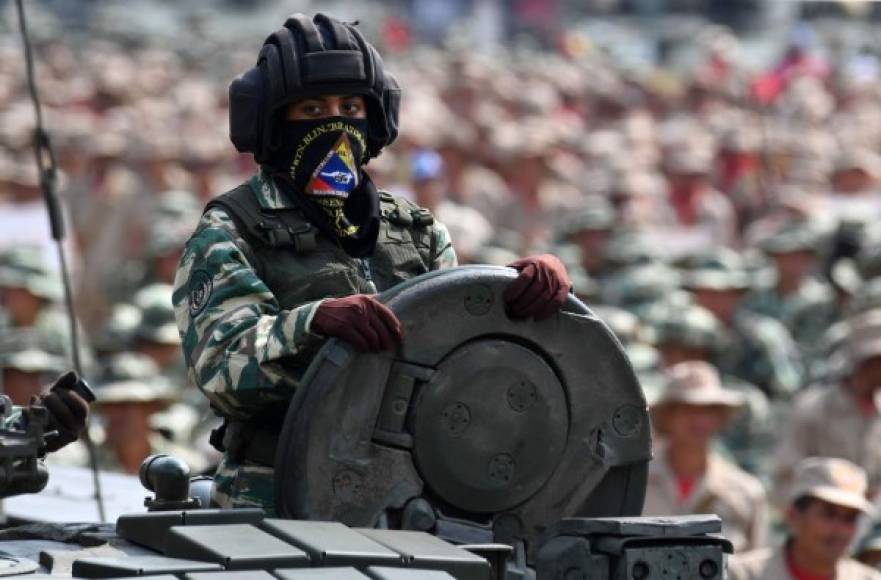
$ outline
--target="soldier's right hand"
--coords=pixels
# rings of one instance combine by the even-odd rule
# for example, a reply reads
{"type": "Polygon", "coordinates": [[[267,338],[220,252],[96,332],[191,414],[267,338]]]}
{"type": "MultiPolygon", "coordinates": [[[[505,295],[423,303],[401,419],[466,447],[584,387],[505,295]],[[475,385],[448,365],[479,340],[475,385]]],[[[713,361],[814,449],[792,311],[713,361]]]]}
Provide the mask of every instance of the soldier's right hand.
{"type": "Polygon", "coordinates": [[[315,333],[337,337],[351,344],[360,352],[374,352],[386,350],[394,350],[400,342],[402,333],[400,322],[391,310],[372,296],[364,294],[355,294],[344,298],[326,299],[320,303],[312,319],[311,328],[315,333]]]}

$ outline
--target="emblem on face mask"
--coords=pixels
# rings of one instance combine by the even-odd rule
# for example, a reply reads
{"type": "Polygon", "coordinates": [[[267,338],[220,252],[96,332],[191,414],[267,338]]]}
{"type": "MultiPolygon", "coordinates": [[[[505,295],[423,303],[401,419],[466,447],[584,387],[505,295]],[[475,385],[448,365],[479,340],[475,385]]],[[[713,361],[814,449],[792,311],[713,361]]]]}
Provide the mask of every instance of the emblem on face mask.
{"type": "Polygon", "coordinates": [[[306,188],[306,193],[317,196],[345,198],[358,186],[357,168],[352,151],[352,147],[347,134],[343,133],[333,147],[319,164],[313,174],[306,188]]]}

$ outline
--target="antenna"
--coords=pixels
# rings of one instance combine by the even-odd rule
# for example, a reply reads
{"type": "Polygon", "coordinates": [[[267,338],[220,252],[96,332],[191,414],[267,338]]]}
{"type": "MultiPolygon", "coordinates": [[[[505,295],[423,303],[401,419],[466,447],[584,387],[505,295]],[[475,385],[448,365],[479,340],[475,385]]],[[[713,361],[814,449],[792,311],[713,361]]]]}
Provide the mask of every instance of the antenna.
{"type": "MultiPolygon", "coordinates": [[[[16,0],[20,28],[24,49],[29,92],[35,111],[36,124],[34,131],[34,152],[39,173],[40,185],[46,205],[51,229],[51,234],[57,245],[66,305],[69,319],[71,354],[74,368],[79,375],[83,376],[78,336],[77,322],[65,252],[63,242],[65,235],[65,230],[60,203],[56,190],[57,182],[56,162],[48,134],[44,129],[41,109],[34,72],[33,57],[22,0],[16,0]]],[[[95,448],[87,426],[83,433],[83,439],[87,447],[94,488],[94,498],[97,504],[100,522],[106,522],[106,515],[100,483],[95,448]]]]}

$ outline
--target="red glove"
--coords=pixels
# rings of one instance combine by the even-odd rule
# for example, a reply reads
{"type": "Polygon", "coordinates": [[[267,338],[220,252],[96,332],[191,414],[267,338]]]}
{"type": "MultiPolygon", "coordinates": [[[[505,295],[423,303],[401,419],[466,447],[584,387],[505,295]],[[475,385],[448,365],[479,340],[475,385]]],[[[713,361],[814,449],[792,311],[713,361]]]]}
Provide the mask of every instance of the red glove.
{"type": "Polygon", "coordinates": [[[356,294],[344,298],[323,300],[318,307],[313,317],[311,327],[316,332],[324,335],[337,337],[351,344],[360,352],[375,352],[385,350],[394,350],[401,341],[401,326],[399,320],[390,309],[370,295],[356,294]]]}
{"type": "Polygon", "coordinates": [[[517,269],[520,274],[508,287],[504,294],[510,316],[517,318],[533,317],[537,320],[546,319],[560,309],[565,303],[572,285],[570,281],[564,265],[557,257],[548,254],[519,259],[507,266],[517,269]]]}
{"type": "Polygon", "coordinates": [[[49,415],[46,431],[57,431],[58,435],[47,440],[46,449],[50,452],[55,451],[76,440],[86,427],[89,410],[88,402],[75,392],[71,390],[78,380],[76,372],[68,372],[57,380],[49,392],[32,397],[31,404],[37,404],[46,408],[49,415]]]}

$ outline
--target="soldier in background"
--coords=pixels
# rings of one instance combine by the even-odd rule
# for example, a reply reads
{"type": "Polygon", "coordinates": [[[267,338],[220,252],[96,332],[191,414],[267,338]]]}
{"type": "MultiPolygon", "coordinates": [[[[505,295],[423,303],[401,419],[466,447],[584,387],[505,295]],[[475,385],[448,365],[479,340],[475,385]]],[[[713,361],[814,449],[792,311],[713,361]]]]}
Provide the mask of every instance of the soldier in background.
{"type": "Polygon", "coordinates": [[[133,298],[133,304],[140,312],[140,319],[132,334],[133,350],[149,357],[166,377],[180,385],[186,384],[186,374],[180,348],[181,340],[177,328],[172,301],[173,286],[158,283],[149,285],[139,290],[133,298]]]}
{"type": "Polygon", "coordinates": [[[8,316],[8,323],[14,327],[30,327],[38,325],[42,316],[62,299],[62,288],[60,278],[47,268],[44,255],[40,248],[33,246],[20,246],[4,250],[0,255],[0,301],[8,316]]]}
{"type": "Polygon", "coordinates": [[[577,249],[579,266],[587,275],[596,278],[608,273],[604,259],[608,244],[612,236],[615,223],[615,216],[614,209],[605,198],[595,196],[585,200],[584,209],[577,212],[565,225],[562,232],[563,241],[572,245],[577,249]]]}
{"type": "Polygon", "coordinates": [[[180,398],[180,389],[161,373],[157,365],[148,357],[134,353],[121,353],[110,358],[102,379],[95,384],[96,399],[96,411],[103,427],[100,463],[103,468],[131,473],[137,473],[141,463],[147,456],[157,453],[169,453],[186,460],[194,471],[201,472],[207,465],[205,459],[191,449],[185,437],[181,438],[180,431],[186,429],[188,422],[191,428],[195,419],[176,417],[183,423],[170,430],[167,421],[158,421],[164,432],[156,428],[156,416],[180,398]]]}
{"type": "Polygon", "coordinates": [[[846,557],[848,548],[855,536],[860,516],[872,512],[872,507],[865,497],[867,486],[865,471],[852,463],[841,459],[811,457],[803,460],[796,466],[792,488],[787,496],[786,511],[787,540],[778,548],[760,550],[741,555],[735,554],[729,561],[729,575],[732,580],[798,580],[806,578],[834,578],[844,580],[881,580],[881,573],[846,557]]]}
{"type": "Polygon", "coordinates": [[[794,222],[783,226],[780,230],[759,241],[757,246],[772,260],[774,267],[774,283],[753,291],[745,300],[745,307],[780,321],[787,327],[793,337],[804,350],[810,352],[825,331],[836,319],[838,314],[835,294],[829,283],[819,278],[820,256],[822,237],[816,226],[808,222],[794,222]]]}
{"type": "MultiPolygon", "coordinates": [[[[647,333],[660,354],[666,369],[687,361],[702,361],[712,364],[720,357],[730,340],[716,318],[708,310],[696,305],[683,308],[669,308],[656,312],[650,319],[650,325],[647,333]]],[[[740,394],[744,399],[743,407],[720,434],[719,439],[724,449],[738,465],[753,475],[765,476],[771,452],[776,442],[776,426],[771,419],[772,409],[766,395],[755,386],[731,375],[722,375],[721,380],[725,387],[740,394]]]]}
{"type": "Polygon", "coordinates": [[[461,263],[473,263],[480,248],[487,244],[492,237],[494,230],[487,218],[473,208],[456,202],[449,198],[443,159],[438,153],[428,150],[421,150],[413,154],[410,163],[410,179],[416,204],[429,210],[438,219],[448,227],[452,239],[456,240],[457,255],[461,263]]]}
{"type": "Polygon", "coordinates": [[[67,367],[67,363],[62,353],[53,348],[53,342],[35,328],[5,329],[0,340],[0,371],[2,375],[2,392],[11,399],[14,404],[22,406],[26,405],[43,390],[43,386],[53,378],[59,376],[67,367]]]}
{"type": "Polygon", "coordinates": [[[815,386],[800,394],[795,400],[784,425],[777,449],[773,474],[778,497],[785,496],[792,481],[793,471],[800,460],[814,456],[843,458],[855,463],[867,472],[870,494],[876,494],[881,484],[881,414],[879,410],[879,393],[881,389],[881,323],[876,322],[863,326],[853,325],[835,358],[840,358],[842,377],[837,384],[815,386]]]}
{"type": "Polygon", "coordinates": [[[704,362],[682,362],[668,369],[668,380],[664,392],[651,408],[654,426],[660,436],[650,466],[643,515],[680,515],[716,512],[722,520],[724,536],[731,540],[736,551],[754,549],[765,545],[768,525],[767,499],[761,482],[711,450],[714,439],[745,403],[743,395],[723,387],[715,368],[704,362]]]}
{"type": "Polygon", "coordinates": [[[786,328],[779,322],[771,318],[751,312],[742,307],[742,300],[760,273],[750,270],[745,260],[739,255],[728,250],[721,250],[690,258],[684,276],[684,286],[690,291],[698,304],[713,313],[726,332],[729,339],[716,362],[721,372],[735,376],[762,389],[770,399],[787,398],[801,388],[805,375],[799,351],[786,328]]]}

